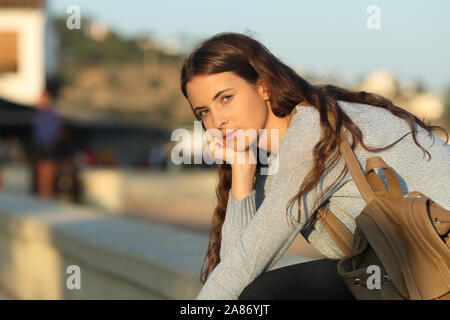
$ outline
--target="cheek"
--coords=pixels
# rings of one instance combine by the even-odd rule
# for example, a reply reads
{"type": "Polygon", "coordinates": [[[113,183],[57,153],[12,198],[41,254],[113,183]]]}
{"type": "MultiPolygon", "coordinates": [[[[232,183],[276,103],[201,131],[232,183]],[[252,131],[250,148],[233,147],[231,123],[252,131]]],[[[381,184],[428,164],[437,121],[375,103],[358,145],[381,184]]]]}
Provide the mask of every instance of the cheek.
{"type": "Polygon", "coordinates": [[[235,105],[236,110],[235,112],[240,120],[237,123],[241,124],[246,129],[252,128],[256,130],[263,129],[266,125],[268,113],[267,106],[264,100],[260,99],[260,97],[256,95],[249,95],[241,103],[237,101],[235,105]]]}
{"type": "Polygon", "coordinates": [[[239,140],[235,138],[235,151],[242,151],[249,148],[250,144],[254,143],[255,141],[259,142],[261,135],[264,136],[264,129],[266,125],[267,119],[267,110],[265,105],[263,106],[248,105],[246,112],[241,114],[239,121],[236,122],[237,126],[244,130],[247,133],[241,132],[241,142],[245,141],[243,144],[237,141],[239,140]]]}

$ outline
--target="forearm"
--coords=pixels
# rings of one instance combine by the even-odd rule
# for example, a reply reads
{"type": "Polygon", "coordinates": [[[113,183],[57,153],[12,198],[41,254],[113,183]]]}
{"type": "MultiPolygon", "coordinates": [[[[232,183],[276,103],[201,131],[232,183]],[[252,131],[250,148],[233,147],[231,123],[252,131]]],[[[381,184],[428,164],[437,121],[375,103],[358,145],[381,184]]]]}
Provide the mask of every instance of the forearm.
{"type": "Polygon", "coordinates": [[[235,177],[232,177],[232,187],[229,193],[225,218],[222,228],[222,237],[220,253],[221,260],[227,254],[228,250],[242,231],[244,231],[248,224],[256,213],[256,192],[253,185],[260,180],[252,178],[257,174],[250,171],[244,172],[237,169],[234,172],[235,177]],[[233,194],[237,190],[237,195],[233,194]]]}
{"type": "Polygon", "coordinates": [[[232,194],[235,199],[243,199],[253,191],[254,185],[254,181],[256,168],[256,164],[236,164],[232,166],[232,183],[231,190],[232,194]]]}
{"type": "Polygon", "coordinates": [[[220,258],[223,260],[229,249],[237,238],[246,228],[256,212],[255,200],[256,196],[256,192],[253,190],[249,195],[242,199],[235,199],[232,195],[230,190],[228,204],[224,222],[222,226],[222,238],[220,250],[220,258]]]}

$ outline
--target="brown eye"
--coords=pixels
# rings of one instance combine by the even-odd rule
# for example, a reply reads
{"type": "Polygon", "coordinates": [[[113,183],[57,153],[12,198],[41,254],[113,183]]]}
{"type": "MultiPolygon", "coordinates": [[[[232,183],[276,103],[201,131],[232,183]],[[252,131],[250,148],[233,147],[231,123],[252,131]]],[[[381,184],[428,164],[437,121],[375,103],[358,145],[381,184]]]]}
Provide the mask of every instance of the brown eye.
{"type": "Polygon", "coordinates": [[[208,112],[208,110],[204,110],[197,112],[195,115],[195,116],[197,119],[198,120],[202,121],[202,120],[205,115],[204,116],[203,112],[208,112]]]}
{"type": "Polygon", "coordinates": [[[226,97],[227,99],[227,101],[225,102],[227,102],[231,99],[232,95],[227,95],[223,97],[222,100],[223,102],[226,97]]]}

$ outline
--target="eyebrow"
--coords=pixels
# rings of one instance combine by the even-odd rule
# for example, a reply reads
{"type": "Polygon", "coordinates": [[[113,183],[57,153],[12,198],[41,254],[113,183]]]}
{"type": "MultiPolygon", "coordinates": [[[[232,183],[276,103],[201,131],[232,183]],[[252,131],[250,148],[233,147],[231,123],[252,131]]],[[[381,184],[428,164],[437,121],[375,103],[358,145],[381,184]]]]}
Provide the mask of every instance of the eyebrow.
{"type": "MultiPolygon", "coordinates": [[[[229,88],[222,90],[216,93],[212,100],[213,101],[217,99],[219,95],[228,90],[232,89],[234,88],[229,88]]],[[[197,106],[199,107],[195,107],[193,110],[194,112],[199,109],[202,108],[206,108],[206,106],[197,106]]]]}

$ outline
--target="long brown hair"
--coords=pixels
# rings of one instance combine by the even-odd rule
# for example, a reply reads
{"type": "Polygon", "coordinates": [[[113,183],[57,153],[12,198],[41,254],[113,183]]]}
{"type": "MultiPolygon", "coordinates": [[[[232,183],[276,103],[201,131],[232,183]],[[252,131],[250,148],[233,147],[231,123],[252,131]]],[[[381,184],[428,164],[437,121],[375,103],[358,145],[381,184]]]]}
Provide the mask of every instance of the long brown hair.
{"type": "MultiPolygon", "coordinates": [[[[186,84],[197,75],[215,74],[222,72],[232,72],[245,80],[251,85],[255,85],[258,80],[262,80],[268,85],[271,98],[271,107],[274,114],[279,117],[284,117],[290,114],[294,107],[298,104],[304,102],[318,110],[323,138],[313,148],[314,166],[302,183],[298,194],[291,198],[286,207],[286,216],[291,202],[298,198],[298,221],[300,221],[301,208],[300,201],[302,195],[315,186],[323,173],[331,167],[340,159],[339,146],[341,128],[345,128],[352,136],[352,150],[359,143],[368,151],[379,151],[389,148],[412,132],[414,141],[431,159],[431,155],[417,142],[414,122],[428,131],[430,136],[432,130],[444,130],[448,143],[448,132],[440,126],[432,126],[421,121],[414,115],[395,105],[389,100],[377,94],[360,91],[352,91],[331,85],[312,85],[271,53],[263,44],[248,36],[238,33],[219,33],[203,41],[186,57],[183,63],[180,76],[181,90],[187,100],[186,84]],[[359,128],[338,105],[337,100],[367,104],[380,108],[387,109],[395,115],[404,119],[409,125],[411,131],[390,145],[382,148],[372,148],[365,145],[363,141],[363,135],[359,128]],[[330,114],[335,122],[335,129],[330,123],[330,114]]],[[[231,187],[231,168],[230,164],[225,163],[218,166],[219,181],[216,190],[218,202],[213,215],[210,228],[208,248],[201,268],[200,279],[204,284],[210,274],[220,261],[221,231],[225,216],[229,191],[231,187]],[[207,268],[203,270],[206,262],[207,268]]],[[[336,183],[345,171],[346,166],[335,182],[327,188],[326,192],[336,183]]]]}

